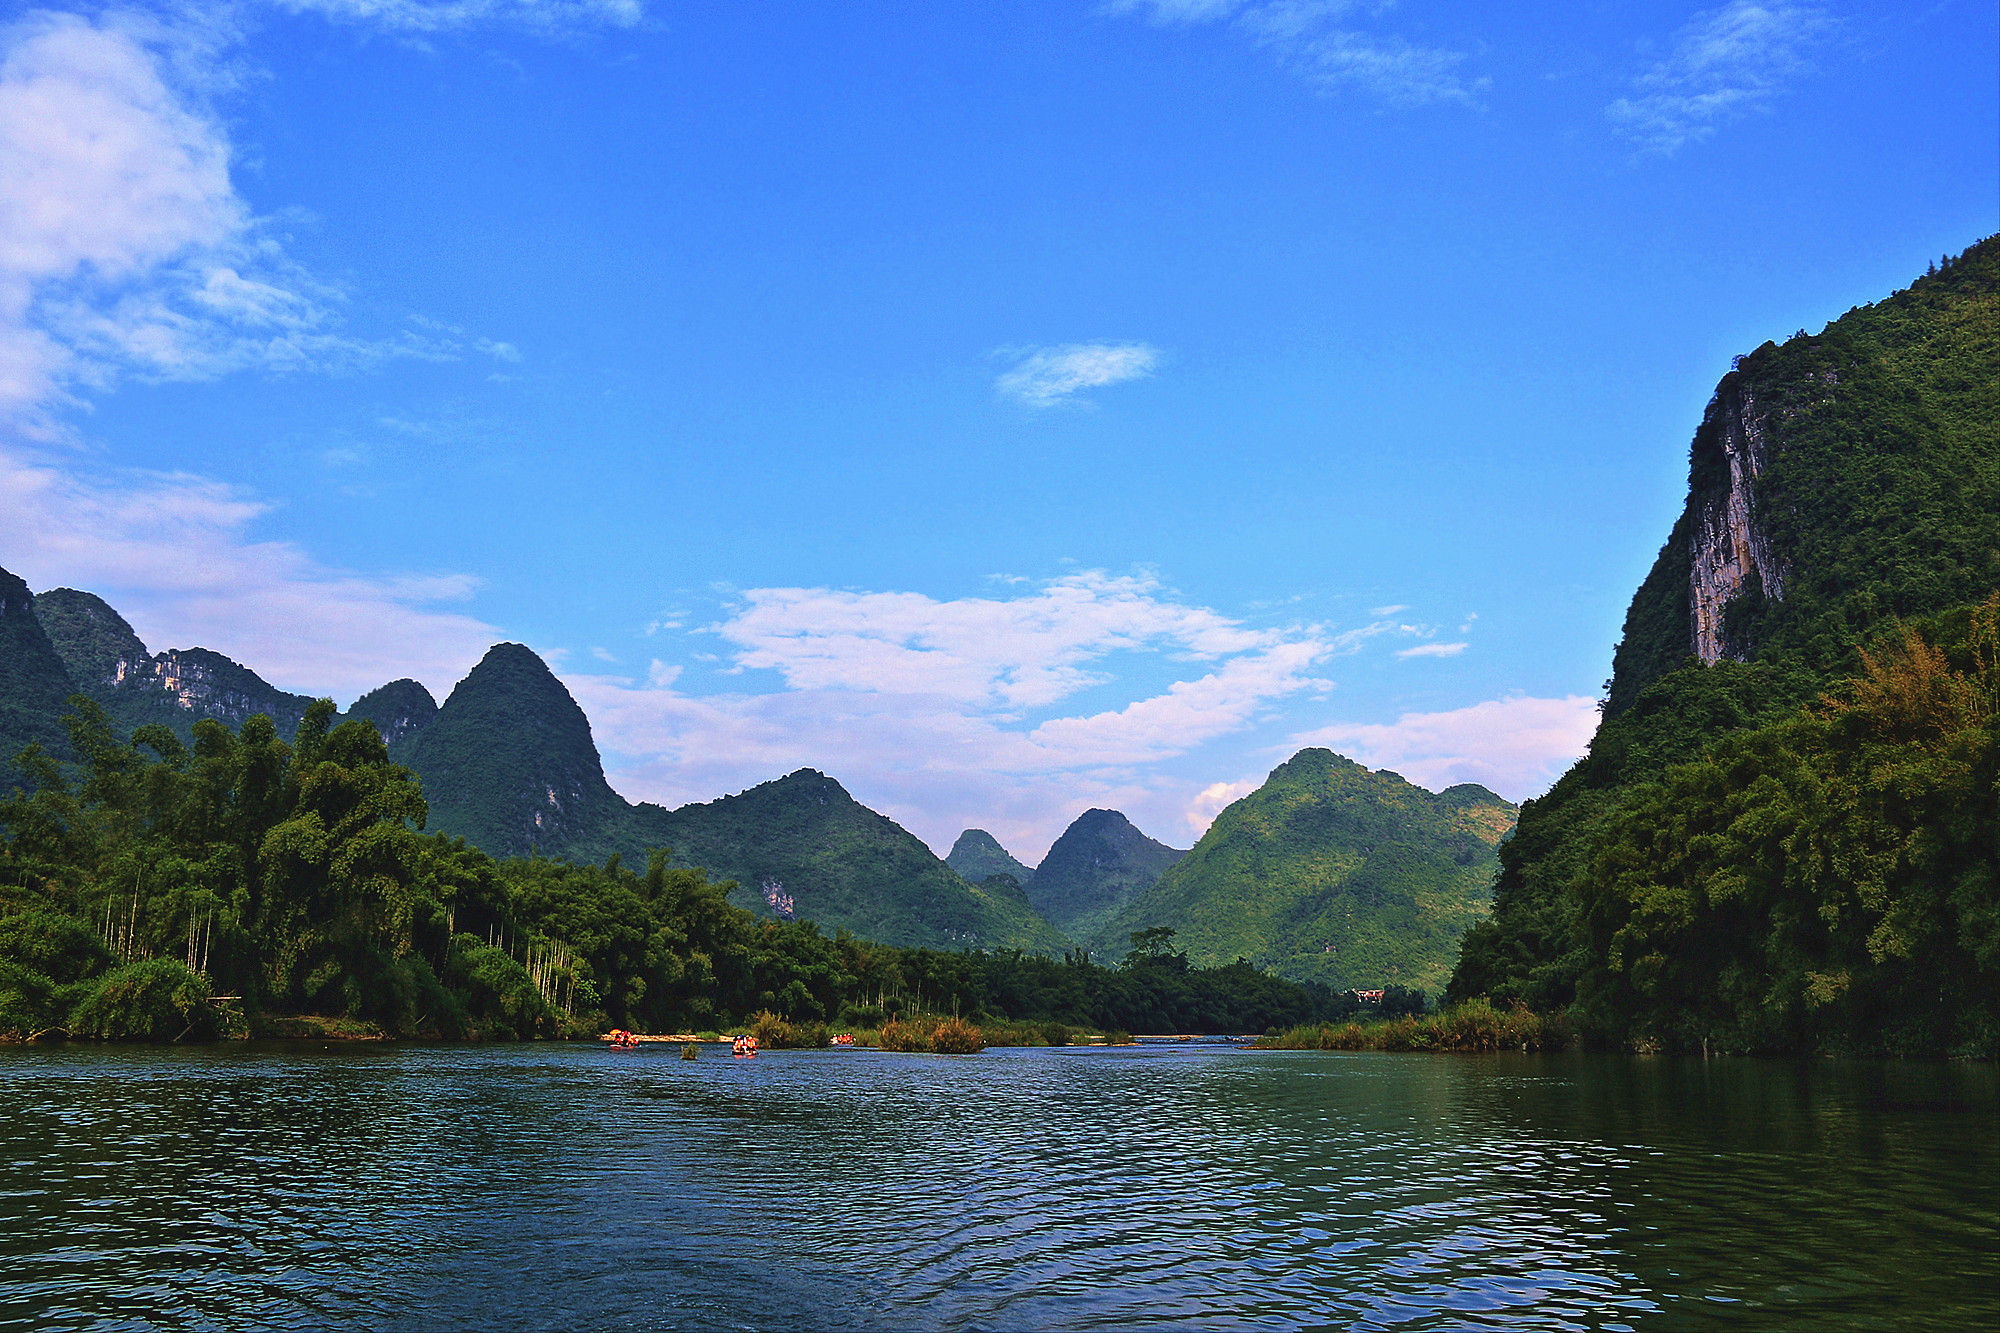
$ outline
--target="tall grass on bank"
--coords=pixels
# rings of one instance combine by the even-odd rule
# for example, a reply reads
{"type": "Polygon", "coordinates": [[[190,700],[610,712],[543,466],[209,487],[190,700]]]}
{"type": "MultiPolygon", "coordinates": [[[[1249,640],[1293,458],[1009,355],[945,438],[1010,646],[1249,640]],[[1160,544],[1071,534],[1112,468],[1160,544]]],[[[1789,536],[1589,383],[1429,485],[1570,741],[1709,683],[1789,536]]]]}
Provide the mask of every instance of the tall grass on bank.
{"type": "Polygon", "coordinates": [[[1559,1051],[1575,1046],[1578,1036],[1564,1013],[1544,1016],[1519,1005],[1501,1012],[1482,997],[1426,1017],[1403,1017],[1370,1023],[1322,1024],[1298,1027],[1254,1042],[1260,1049],[1352,1051],[1559,1051]]]}
{"type": "Polygon", "coordinates": [[[914,1017],[893,1019],[881,1029],[877,1040],[881,1049],[899,1052],[925,1052],[941,1054],[974,1054],[986,1048],[987,1040],[981,1029],[957,1017],[941,1018],[914,1017]]]}

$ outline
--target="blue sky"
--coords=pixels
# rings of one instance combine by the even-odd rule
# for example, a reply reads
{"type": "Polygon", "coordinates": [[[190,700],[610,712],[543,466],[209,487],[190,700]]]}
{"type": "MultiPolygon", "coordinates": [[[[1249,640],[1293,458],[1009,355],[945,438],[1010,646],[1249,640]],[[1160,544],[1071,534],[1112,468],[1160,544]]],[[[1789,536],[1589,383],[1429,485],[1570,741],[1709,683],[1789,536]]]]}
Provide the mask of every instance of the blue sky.
{"type": "Polygon", "coordinates": [[[941,848],[965,825],[985,826],[1030,861],[1083,808],[1114,805],[1175,846],[1301,744],[1320,743],[1436,787],[1476,779],[1516,799],[1537,793],[1582,748],[1625,605],[1682,503],[1687,441],[1728,358],[1877,298],[2000,225],[1991,4],[1538,5],[1181,0],[833,5],[282,0],[265,4],[7,10],[0,62],[0,562],[36,587],[87,586],[121,607],[151,646],[214,646],[287,687],[348,699],[391,676],[417,675],[441,698],[491,641],[516,639],[548,655],[593,718],[615,786],[674,805],[814,765],[941,848]]]}

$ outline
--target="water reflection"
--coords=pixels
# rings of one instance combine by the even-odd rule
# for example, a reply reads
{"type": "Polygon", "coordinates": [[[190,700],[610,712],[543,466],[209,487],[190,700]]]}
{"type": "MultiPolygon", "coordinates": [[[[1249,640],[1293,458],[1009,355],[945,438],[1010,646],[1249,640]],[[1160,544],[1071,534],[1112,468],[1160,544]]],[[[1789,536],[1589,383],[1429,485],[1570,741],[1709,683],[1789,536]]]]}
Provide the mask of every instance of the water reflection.
{"type": "Polygon", "coordinates": [[[538,1046],[487,1048],[41,1049],[0,1051],[0,1317],[50,1327],[315,1327],[341,1320],[397,1328],[860,1328],[1325,1327],[1361,1329],[1998,1326],[1991,1240],[2000,1230],[2000,1092],[1991,1067],[1159,1050],[998,1051],[963,1060],[853,1052],[771,1052],[750,1061],[538,1046]]]}

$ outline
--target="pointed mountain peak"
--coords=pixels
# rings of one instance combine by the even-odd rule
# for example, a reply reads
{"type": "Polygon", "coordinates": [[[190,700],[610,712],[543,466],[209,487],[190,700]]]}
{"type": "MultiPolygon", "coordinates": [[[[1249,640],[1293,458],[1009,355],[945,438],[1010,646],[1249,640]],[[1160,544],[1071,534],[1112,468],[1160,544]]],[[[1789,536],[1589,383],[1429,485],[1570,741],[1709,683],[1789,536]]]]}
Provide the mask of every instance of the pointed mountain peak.
{"type": "Polygon", "coordinates": [[[1055,925],[1073,935],[1081,935],[1159,880],[1164,871],[1185,853],[1146,836],[1119,811],[1092,808],[1078,817],[1055,843],[1036,870],[1028,893],[1033,904],[1055,925]]]}
{"type": "Polygon", "coordinates": [[[961,833],[945,859],[946,864],[968,881],[976,884],[998,875],[1010,876],[1023,889],[1032,882],[1035,872],[1006,851],[990,833],[980,829],[970,829],[961,833]]]}
{"type": "Polygon", "coordinates": [[[410,737],[405,761],[419,772],[431,811],[431,826],[464,837],[496,857],[563,848],[625,816],[626,804],[608,785],[586,715],[541,658],[522,644],[496,644],[454,689],[434,718],[410,737]]]}

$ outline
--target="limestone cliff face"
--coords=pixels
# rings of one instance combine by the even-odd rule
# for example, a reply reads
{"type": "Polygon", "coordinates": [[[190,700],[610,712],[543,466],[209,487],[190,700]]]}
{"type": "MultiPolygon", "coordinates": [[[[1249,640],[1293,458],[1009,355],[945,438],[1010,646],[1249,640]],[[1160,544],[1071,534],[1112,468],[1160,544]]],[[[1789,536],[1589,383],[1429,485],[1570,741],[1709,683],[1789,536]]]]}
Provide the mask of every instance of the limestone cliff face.
{"type": "Polygon", "coordinates": [[[1782,600],[1787,569],[1772,551],[1767,530],[1762,523],[1755,483],[1769,465],[1769,435],[1765,415],[1750,388],[1732,375],[1711,400],[1695,442],[1693,468],[1696,481],[1689,508],[1689,644],[1692,654],[1709,665],[1725,657],[1743,660],[1746,646],[1732,640],[1725,622],[1726,608],[1748,589],[1771,601],[1782,600]]]}

